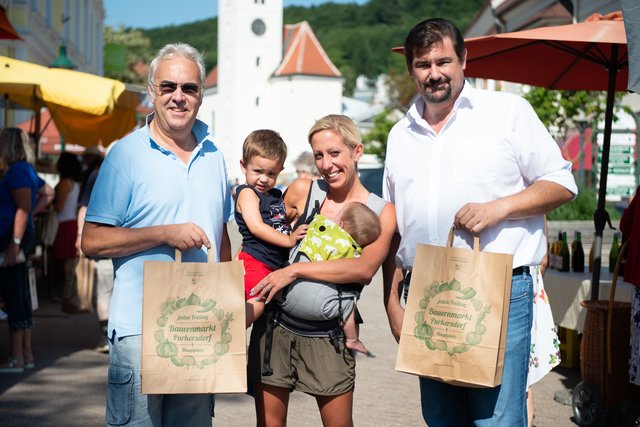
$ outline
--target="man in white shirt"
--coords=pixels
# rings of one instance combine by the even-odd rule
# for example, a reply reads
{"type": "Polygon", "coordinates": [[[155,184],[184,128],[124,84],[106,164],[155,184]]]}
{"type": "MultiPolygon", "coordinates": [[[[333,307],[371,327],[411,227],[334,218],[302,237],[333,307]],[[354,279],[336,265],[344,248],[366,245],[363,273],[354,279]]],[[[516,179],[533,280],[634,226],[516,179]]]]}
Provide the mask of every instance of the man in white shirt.
{"type": "Polygon", "coordinates": [[[421,398],[423,417],[430,427],[469,425],[526,426],[525,400],[532,314],[532,280],[527,266],[539,264],[546,250],[543,214],[574,198],[577,191],[570,164],[563,159],[557,145],[526,101],[516,95],[477,90],[464,80],[466,51],[461,33],[451,22],[436,18],[418,23],[408,34],[404,46],[408,72],[421,95],[404,118],[395,125],[388,137],[383,195],[396,206],[399,237],[384,266],[385,304],[392,332],[399,339],[403,313],[400,298],[403,282],[410,283],[404,273],[411,272],[417,243],[445,246],[450,226],[456,225],[455,247],[471,247],[474,233],[479,235],[483,251],[514,254],[511,304],[502,385],[494,388],[476,389],[456,386],[420,377],[421,398]]]}

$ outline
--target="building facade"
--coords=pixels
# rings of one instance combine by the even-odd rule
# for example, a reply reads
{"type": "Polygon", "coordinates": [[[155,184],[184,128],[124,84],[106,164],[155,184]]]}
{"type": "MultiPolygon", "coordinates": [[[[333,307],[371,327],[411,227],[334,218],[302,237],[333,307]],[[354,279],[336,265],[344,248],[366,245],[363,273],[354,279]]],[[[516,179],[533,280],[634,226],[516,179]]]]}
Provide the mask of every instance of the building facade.
{"type": "Polygon", "coordinates": [[[64,44],[67,48],[67,55],[77,68],[77,70],[99,75],[103,75],[103,23],[105,14],[102,0],[0,0],[0,4],[5,7],[9,20],[24,40],[0,40],[0,54],[13,58],[48,66],[58,57],[60,45],[64,44]]]}
{"type": "MultiPolygon", "coordinates": [[[[8,19],[23,40],[0,40],[0,55],[38,64],[48,66],[58,57],[61,45],[66,45],[68,59],[75,65],[77,70],[99,75],[103,75],[103,25],[105,14],[102,0],[0,0],[0,5],[4,7],[8,19]]],[[[32,117],[30,112],[10,110],[7,121],[3,126],[19,123],[32,117]]],[[[2,111],[0,117],[5,117],[2,111]]]]}
{"type": "Polygon", "coordinates": [[[540,27],[570,24],[574,22],[581,22],[594,13],[605,14],[616,11],[621,10],[622,6],[621,0],[488,0],[483,8],[464,33],[465,38],[489,35],[499,33],[516,31],[540,27]]]}

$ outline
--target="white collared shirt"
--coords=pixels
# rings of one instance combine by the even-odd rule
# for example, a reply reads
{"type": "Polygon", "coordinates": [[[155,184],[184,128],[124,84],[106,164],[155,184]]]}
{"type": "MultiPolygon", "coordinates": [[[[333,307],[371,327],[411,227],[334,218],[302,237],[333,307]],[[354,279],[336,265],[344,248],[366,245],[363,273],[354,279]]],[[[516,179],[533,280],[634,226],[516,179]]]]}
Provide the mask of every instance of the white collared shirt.
{"type": "MultiPolygon", "coordinates": [[[[438,135],[422,117],[425,104],[422,98],[413,104],[406,116],[394,126],[388,137],[383,194],[384,198],[395,204],[399,234],[403,237],[396,256],[397,265],[406,269],[412,269],[417,243],[445,246],[456,212],[465,204],[471,202],[482,203],[518,193],[540,179],[557,183],[577,195],[577,187],[571,172],[571,163],[564,160],[557,145],[528,102],[516,95],[475,89],[466,81],[463,90],[454,105],[454,111],[438,135]]],[[[513,267],[539,264],[546,251],[543,216],[539,215],[519,220],[506,220],[481,232],[480,239],[482,251],[514,254],[513,267]]],[[[474,239],[469,232],[457,231],[453,247],[470,248],[474,239]]]]}

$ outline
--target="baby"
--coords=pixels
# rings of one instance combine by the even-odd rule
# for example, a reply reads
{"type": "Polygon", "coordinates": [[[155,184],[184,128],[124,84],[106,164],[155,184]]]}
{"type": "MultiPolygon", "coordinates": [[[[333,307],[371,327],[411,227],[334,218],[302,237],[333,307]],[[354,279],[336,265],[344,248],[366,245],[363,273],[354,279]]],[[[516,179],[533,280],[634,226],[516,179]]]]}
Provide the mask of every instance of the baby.
{"type": "MultiPolygon", "coordinates": [[[[380,221],[377,215],[365,205],[359,202],[350,202],[342,209],[336,223],[319,214],[317,214],[308,226],[307,233],[300,245],[298,253],[301,257],[300,261],[318,261],[357,257],[361,254],[363,247],[377,240],[381,231],[380,221]]],[[[287,313],[306,320],[328,320],[341,317],[343,330],[345,334],[347,348],[372,356],[358,338],[358,326],[355,316],[355,303],[359,296],[362,287],[354,284],[338,285],[327,283],[321,284],[298,281],[290,285],[279,299],[281,307],[287,313]]]]}

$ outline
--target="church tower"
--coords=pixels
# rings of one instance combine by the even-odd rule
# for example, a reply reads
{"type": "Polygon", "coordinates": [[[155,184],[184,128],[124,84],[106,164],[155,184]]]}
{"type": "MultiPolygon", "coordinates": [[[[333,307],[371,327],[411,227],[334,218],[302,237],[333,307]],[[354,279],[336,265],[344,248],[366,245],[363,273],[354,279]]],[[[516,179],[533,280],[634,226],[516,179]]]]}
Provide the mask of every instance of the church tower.
{"type": "Polygon", "coordinates": [[[225,156],[230,177],[240,176],[239,160],[244,139],[252,130],[268,127],[268,104],[269,78],[282,60],[283,26],[283,0],[219,0],[218,21],[218,92],[219,100],[215,122],[215,142],[222,150],[225,156]]]}

